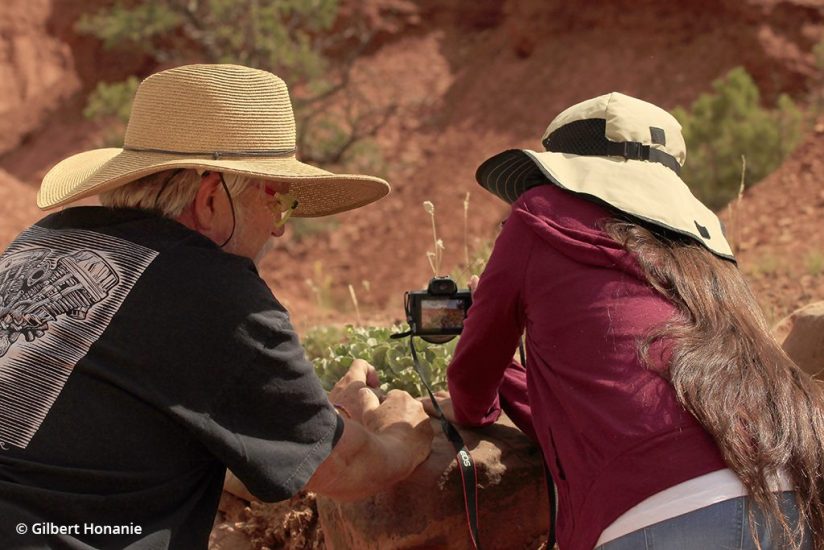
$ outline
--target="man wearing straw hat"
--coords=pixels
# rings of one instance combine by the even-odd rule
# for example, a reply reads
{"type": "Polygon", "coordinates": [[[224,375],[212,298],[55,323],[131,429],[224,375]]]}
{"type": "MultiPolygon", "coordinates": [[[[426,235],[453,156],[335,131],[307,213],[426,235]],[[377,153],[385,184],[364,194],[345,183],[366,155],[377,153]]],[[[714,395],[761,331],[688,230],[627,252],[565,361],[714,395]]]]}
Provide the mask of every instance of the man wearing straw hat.
{"type": "Polygon", "coordinates": [[[303,488],[339,498],[356,498],[372,493],[408,475],[428,455],[432,433],[421,405],[404,392],[391,391],[381,403],[371,390],[379,382],[372,366],[357,360],[327,398],[304,355],[287,313],[257,273],[255,265],[271,236],[279,237],[288,216],[323,216],[363,206],[384,196],[390,188],[381,178],[333,174],[296,161],[294,119],[285,83],[270,73],[234,65],[191,65],[160,72],[146,79],[137,91],[123,149],[99,149],[75,155],[56,165],[44,178],[37,200],[42,209],[53,209],[96,194],[104,206],[67,208],[50,215],[20,234],[0,259],[0,548],[62,547],[205,548],[228,466],[262,501],[284,500],[303,488]]]}

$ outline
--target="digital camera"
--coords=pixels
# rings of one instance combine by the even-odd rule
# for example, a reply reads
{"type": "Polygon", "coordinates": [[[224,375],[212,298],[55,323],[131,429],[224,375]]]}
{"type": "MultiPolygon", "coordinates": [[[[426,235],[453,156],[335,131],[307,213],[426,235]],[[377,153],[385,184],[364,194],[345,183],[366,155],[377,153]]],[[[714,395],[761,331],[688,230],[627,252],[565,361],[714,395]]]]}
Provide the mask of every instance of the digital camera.
{"type": "Polygon", "coordinates": [[[426,290],[416,291],[409,291],[405,293],[405,307],[407,318],[412,334],[432,343],[445,343],[461,333],[466,315],[472,301],[471,294],[467,288],[459,290],[455,281],[449,277],[435,277],[430,280],[426,290]]]}

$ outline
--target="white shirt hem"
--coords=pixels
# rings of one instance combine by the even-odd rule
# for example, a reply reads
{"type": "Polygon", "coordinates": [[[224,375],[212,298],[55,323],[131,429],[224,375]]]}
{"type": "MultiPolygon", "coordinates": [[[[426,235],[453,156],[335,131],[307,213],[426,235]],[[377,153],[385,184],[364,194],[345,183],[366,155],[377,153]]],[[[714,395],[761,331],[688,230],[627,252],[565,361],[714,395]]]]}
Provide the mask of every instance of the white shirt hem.
{"type": "MultiPolygon", "coordinates": [[[[723,469],[694,478],[654,494],[628,510],[620,516],[602,532],[596,547],[653,524],[694,511],[698,509],[731,499],[747,495],[746,488],[731,469],[723,469]]],[[[781,471],[772,485],[774,491],[793,491],[792,484],[786,472],[781,471]]]]}

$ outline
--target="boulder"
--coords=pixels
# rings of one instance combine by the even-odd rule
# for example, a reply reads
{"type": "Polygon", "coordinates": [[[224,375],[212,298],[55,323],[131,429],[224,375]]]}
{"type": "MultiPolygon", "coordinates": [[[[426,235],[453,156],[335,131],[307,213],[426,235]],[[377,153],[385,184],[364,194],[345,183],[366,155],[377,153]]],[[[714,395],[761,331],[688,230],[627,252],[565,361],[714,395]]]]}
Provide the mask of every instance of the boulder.
{"type": "Polygon", "coordinates": [[[235,475],[231,471],[227,469],[224,482],[224,492],[227,492],[234,496],[249,502],[258,501],[258,500],[235,475]]]}
{"type": "Polygon", "coordinates": [[[820,375],[824,369],[824,301],[819,301],[805,306],[795,311],[776,325],[773,329],[773,334],[786,352],[804,371],[812,375],[820,375]]]}
{"type": "Polygon", "coordinates": [[[249,503],[225,491],[221,497],[218,510],[209,539],[208,550],[253,550],[252,542],[248,534],[243,530],[245,517],[248,509],[249,503]]]}
{"type": "Polygon", "coordinates": [[[4,250],[17,235],[28,226],[45,216],[45,212],[39,210],[36,205],[36,189],[21,182],[5,171],[0,168],[0,209],[0,252],[4,250]]]}
{"type": "Polygon", "coordinates": [[[291,498],[282,502],[264,503],[255,498],[233,474],[228,473],[209,541],[208,550],[252,550],[262,548],[277,548],[283,550],[320,550],[324,548],[323,535],[319,526],[314,494],[302,491],[291,498]]]}
{"type": "Polygon", "coordinates": [[[54,6],[52,0],[10,0],[3,3],[3,9],[0,13],[0,154],[7,153],[20,145],[27,134],[37,129],[51,111],[80,90],[81,83],[75,72],[71,48],[50,34],[49,28],[51,19],[59,16],[59,6],[54,6]]]}
{"type": "MultiPolygon", "coordinates": [[[[472,548],[464,508],[464,499],[460,472],[456,463],[454,450],[441,431],[440,424],[433,420],[433,429],[436,434],[431,455],[410,477],[388,490],[371,497],[353,502],[338,502],[322,496],[317,496],[317,508],[327,548],[337,550],[356,548],[395,549],[420,548],[445,548],[459,550],[472,548]]],[[[542,457],[537,447],[513,425],[509,419],[503,416],[498,423],[478,430],[460,430],[475,463],[478,474],[478,504],[480,543],[484,548],[537,549],[544,543],[549,523],[547,494],[542,457]]]]}

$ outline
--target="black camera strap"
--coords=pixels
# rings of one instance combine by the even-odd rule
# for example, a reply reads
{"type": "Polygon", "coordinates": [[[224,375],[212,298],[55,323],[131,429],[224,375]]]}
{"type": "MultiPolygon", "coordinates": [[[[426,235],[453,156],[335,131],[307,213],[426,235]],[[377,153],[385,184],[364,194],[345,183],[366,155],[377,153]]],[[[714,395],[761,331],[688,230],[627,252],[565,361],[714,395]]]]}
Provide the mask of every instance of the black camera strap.
{"type": "Polygon", "coordinates": [[[390,338],[409,336],[410,348],[414,367],[425,387],[438,416],[443,432],[452,445],[456,452],[456,459],[462,479],[464,498],[465,510],[472,543],[476,550],[481,550],[478,533],[477,494],[477,473],[474,461],[469,453],[459,432],[446,418],[436,399],[425,375],[420,365],[414,343],[413,331],[393,335],[390,338]]]}

